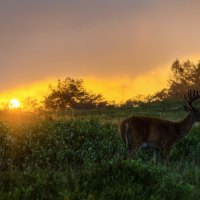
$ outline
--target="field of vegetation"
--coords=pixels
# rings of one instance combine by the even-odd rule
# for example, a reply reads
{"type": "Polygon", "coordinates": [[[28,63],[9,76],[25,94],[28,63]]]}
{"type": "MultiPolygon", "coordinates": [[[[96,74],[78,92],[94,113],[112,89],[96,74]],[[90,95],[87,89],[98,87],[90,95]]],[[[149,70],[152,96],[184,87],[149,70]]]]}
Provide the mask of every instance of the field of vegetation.
{"type": "Polygon", "coordinates": [[[164,104],[156,104],[146,105],[136,108],[112,108],[93,110],[86,110],[72,111],[56,114],[40,112],[36,113],[21,113],[12,111],[8,112],[2,111],[0,114],[0,199],[19,200],[43,199],[90,200],[96,199],[123,200],[127,199],[142,200],[167,200],[191,199],[195,200],[200,198],[200,129],[196,125],[189,134],[173,149],[170,160],[170,164],[166,167],[163,163],[155,164],[151,161],[151,152],[147,151],[140,152],[137,157],[131,160],[126,160],[126,146],[123,144],[119,135],[119,125],[122,119],[132,115],[139,115],[152,116],[172,120],[179,120],[186,114],[178,104],[169,105],[164,104]]]}

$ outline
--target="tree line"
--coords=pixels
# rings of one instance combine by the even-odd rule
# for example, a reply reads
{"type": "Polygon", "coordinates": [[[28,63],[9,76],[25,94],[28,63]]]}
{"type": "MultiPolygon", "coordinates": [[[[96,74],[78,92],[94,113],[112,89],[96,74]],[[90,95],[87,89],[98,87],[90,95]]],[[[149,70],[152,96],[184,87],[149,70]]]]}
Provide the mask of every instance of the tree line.
{"type": "Polygon", "coordinates": [[[189,60],[182,62],[182,63],[177,59],[178,60],[174,61],[171,67],[171,74],[168,80],[168,88],[165,88],[154,95],[152,96],[152,100],[166,100],[164,99],[177,100],[182,99],[183,95],[187,92],[188,89],[193,89],[197,90],[200,89],[200,61],[196,64],[195,64],[189,60]]]}
{"type": "Polygon", "coordinates": [[[168,82],[168,86],[160,91],[157,92],[153,95],[149,95],[145,97],[140,98],[140,95],[139,97],[135,97],[132,99],[127,100],[122,106],[127,106],[127,107],[136,105],[140,105],[144,103],[148,103],[162,101],[177,101],[182,100],[184,94],[187,93],[187,90],[190,89],[200,90],[200,61],[196,64],[195,64],[189,60],[188,60],[181,62],[177,59],[172,63],[171,67],[170,74],[167,81],[168,82]]]}
{"type": "MultiPolygon", "coordinates": [[[[43,104],[46,109],[54,109],[52,110],[59,109],[63,110],[66,109],[89,109],[98,108],[113,107],[118,106],[114,103],[110,103],[100,94],[95,94],[91,92],[86,90],[83,85],[83,79],[76,79],[68,77],[62,81],[59,79],[55,87],[49,86],[50,92],[44,99],[43,104]]],[[[153,95],[144,97],[141,101],[141,96],[133,98],[134,99],[129,99],[120,106],[122,107],[129,107],[133,106],[138,105],[145,102],[147,103],[156,101],[175,100],[180,100],[187,91],[189,89],[200,89],[200,62],[195,64],[189,60],[181,62],[177,59],[172,63],[171,68],[171,73],[168,79],[168,87],[161,90],[153,95]]]]}
{"type": "Polygon", "coordinates": [[[55,88],[51,86],[49,87],[50,91],[48,95],[49,96],[46,96],[43,103],[44,103],[45,108],[57,110],[58,109],[62,110],[69,109],[87,109],[98,108],[107,107],[109,103],[105,100],[101,94],[95,94],[86,90],[83,86],[83,80],[81,79],[76,79],[68,77],[66,79],[62,81],[59,79],[55,88]]]}

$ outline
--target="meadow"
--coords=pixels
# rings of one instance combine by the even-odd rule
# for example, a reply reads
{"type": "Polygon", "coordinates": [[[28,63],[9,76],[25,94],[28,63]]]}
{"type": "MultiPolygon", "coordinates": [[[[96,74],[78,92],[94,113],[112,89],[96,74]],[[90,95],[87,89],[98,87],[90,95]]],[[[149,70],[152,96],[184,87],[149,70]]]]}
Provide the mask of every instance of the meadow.
{"type": "Polygon", "coordinates": [[[163,200],[168,199],[172,200],[187,199],[191,199],[195,200],[200,198],[200,127],[195,126],[189,134],[182,140],[178,143],[171,153],[170,162],[167,166],[161,163],[155,164],[151,161],[151,151],[140,151],[137,156],[131,160],[126,160],[126,155],[127,147],[123,144],[119,135],[119,124],[125,118],[134,115],[152,116],[165,119],[176,120],[183,118],[186,114],[179,103],[168,103],[164,102],[159,104],[149,104],[134,108],[112,108],[108,109],[69,111],[57,113],[45,112],[26,113],[17,111],[0,111],[0,199],[18,200],[22,199],[27,200],[35,199],[91,200],[95,199],[124,200],[132,199],[137,200],[163,200]]]}

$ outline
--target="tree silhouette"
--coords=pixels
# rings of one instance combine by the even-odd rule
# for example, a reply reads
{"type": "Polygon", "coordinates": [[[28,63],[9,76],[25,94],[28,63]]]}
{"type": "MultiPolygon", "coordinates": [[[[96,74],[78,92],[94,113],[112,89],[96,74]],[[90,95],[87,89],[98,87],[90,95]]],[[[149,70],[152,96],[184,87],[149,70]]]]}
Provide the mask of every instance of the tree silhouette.
{"type": "Polygon", "coordinates": [[[151,97],[151,101],[155,100],[174,99],[172,100],[182,99],[183,95],[187,92],[188,89],[199,89],[200,87],[200,62],[196,65],[189,60],[185,61],[182,64],[178,59],[173,62],[173,63],[171,67],[171,74],[168,81],[168,88],[165,88],[157,93],[151,97]]]}
{"type": "Polygon", "coordinates": [[[107,103],[103,98],[101,94],[92,94],[91,92],[87,92],[85,88],[83,86],[83,80],[81,79],[74,79],[69,77],[64,80],[65,81],[58,80],[57,85],[54,89],[52,86],[49,87],[50,91],[49,95],[45,98],[44,102],[45,108],[52,109],[67,109],[71,108],[76,109],[82,109],[97,108],[102,107],[107,105],[107,103]]]}
{"type": "Polygon", "coordinates": [[[169,85],[168,96],[173,99],[177,99],[182,98],[182,95],[190,88],[194,86],[194,81],[193,77],[196,73],[196,67],[192,62],[188,60],[184,62],[181,64],[177,59],[172,65],[171,69],[172,71],[172,75],[169,80],[169,85]]]}

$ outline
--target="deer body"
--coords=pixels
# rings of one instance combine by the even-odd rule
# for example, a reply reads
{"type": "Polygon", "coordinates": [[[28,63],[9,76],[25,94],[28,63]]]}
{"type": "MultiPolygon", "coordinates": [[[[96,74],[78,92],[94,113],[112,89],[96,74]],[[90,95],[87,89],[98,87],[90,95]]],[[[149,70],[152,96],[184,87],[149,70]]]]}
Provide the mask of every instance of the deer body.
{"type": "Polygon", "coordinates": [[[195,99],[199,98],[198,91],[193,93],[190,90],[188,93],[189,100],[185,99],[188,104],[187,109],[189,113],[183,120],[176,122],[165,120],[155,118],[138,116],[133,116],[124,120],[121,124],[120,129],[121,136],[123,141],[125,142],[128,147],[128,157],[132,157],[132,156],[136,155],[139,150],[145,148],[149,148],[153,149],[154,153],[153,159],[155,163],[157,156],[157,152],[161,152],[165,161],[168,162],[170,152],[174,145],[182,139],[191,129],[195,122],[200,121],[200,112],[195,109],[191,104],[195,99]]]}

